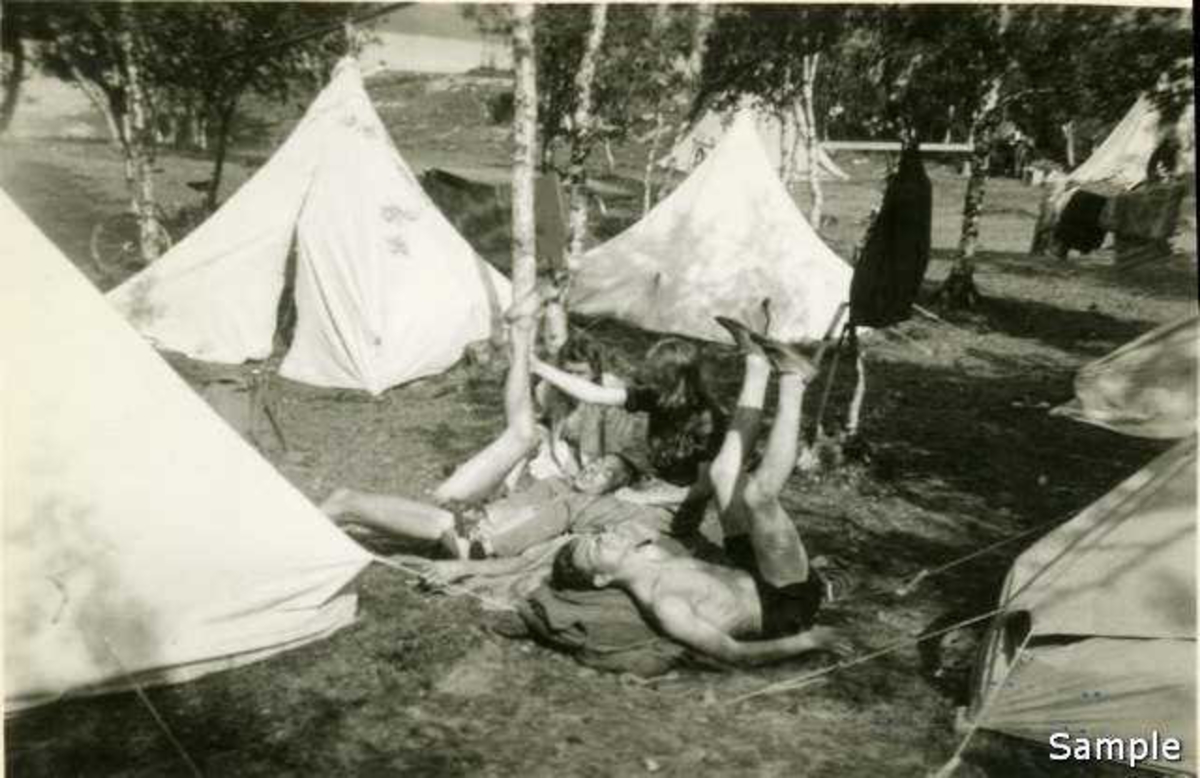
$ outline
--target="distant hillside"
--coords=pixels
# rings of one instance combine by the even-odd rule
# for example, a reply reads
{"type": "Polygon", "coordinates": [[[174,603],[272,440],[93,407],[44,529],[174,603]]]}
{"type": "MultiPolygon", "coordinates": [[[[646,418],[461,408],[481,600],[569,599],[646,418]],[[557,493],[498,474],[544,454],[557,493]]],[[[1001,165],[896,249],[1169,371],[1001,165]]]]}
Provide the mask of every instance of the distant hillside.
{"type": "Polygon", "coordinates": [[[382,18],[375,26],[376,32],[398,33],[464,40],[479,40],[483,38],[473,23],[463,18],[461,10],[466,4],[454,3],[419,3],[400,9],[382,18]]]}

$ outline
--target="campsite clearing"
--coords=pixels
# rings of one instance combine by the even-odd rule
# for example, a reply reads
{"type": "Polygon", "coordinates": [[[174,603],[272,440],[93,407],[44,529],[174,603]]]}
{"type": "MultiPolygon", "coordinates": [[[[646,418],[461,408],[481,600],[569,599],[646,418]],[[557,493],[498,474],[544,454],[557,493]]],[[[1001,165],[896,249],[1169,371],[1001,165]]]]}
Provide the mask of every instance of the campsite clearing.
{"type": "MultiPolygon", "coordinates": [[[[542,647],[500,636],[509,624],[470,601],[420,593],[397,571],[374,567],[361,578],[359,622],[329,639],[262,663],[147,694],[191,758],[209,775],[363,774],[516,775],[922,775],[938,767],[954,747],[953,701],[927,680],[915,645],[804,690],[725,706],[723,701],[820,666],[815,659],[737,674],[687,673],[647,684],[596,673],[542,647]]],[[[867,648],[905,640],[935,621],[989,611],[1017,549],[1002,550],[928,581],[905,600],[891,593],[921,568],[936,566],[1004,536],[1077,512],[1169,447],[1169,443],[1132,439],[1048,414],[1045,406],[1070,399],[1073,371],[1155,326],[1195,311],[1195,225],[1178,240],[1188,254],[1119,273],[1106,252],[1064,263],[1024,255],[1036,216],[1038,193],[1013,180],[990,182],[976,282],[987,299],[981,310],[945,326],[919,318],[900,327],[909,338],[873,345],[863,430],[874,449],[874,462],[822,480],[793,480],[784,498],[817,553],[835,557],[857,580],[856,593],[838,610],[847,630],[867,648]]],[[[267,451],[283,475],[314,501],[341,484],[416,495],[492,437],[502,424],[500,369],[462,365],[445,374],[384,392],[379,398],[283,383],[277,409],[295,455],[267,451]]],[[[126,694],[52,705],[6,723],[6,771],[14,775],[178,775],[185,766],[138,697],[126,694]]],[[[87,237],[92,225],[121,201],[120,160],[99,144],[6,142],[0,160],[0,184],[81,269],[88,270],[87,237]]],[[[1048,751],[998,736],[978,736],[960,776],[1102,775],[1093,764],[1075,771],[1048,760],[1048,751]]],[[[831,244],[847,254],[880,190],[879,176],[837,157],[853,180],[825,183],[831,244]]],[[[934,255],[926,290],[946,276],[957,236],[964,181],[934,170],[934,255]]],[[[454,149],[413,147],[392,128],[401,151],[417,169],[433,163],[468,168],[503,166],[504,157],[483,156],[466,143],[454,149]]],[[[600,323],[592,331],[633,363],[653,336],[600,323]]],[[[205,163],[164,156],[162,179],[167,192],[182,192],[205,163]]],[[[731,350],[713,349],[722,361],[722,396],[728,398],[737,374],[731,350]]],[[[830,408],[844,410],[852,382],[843,374],[830,408]]]]}

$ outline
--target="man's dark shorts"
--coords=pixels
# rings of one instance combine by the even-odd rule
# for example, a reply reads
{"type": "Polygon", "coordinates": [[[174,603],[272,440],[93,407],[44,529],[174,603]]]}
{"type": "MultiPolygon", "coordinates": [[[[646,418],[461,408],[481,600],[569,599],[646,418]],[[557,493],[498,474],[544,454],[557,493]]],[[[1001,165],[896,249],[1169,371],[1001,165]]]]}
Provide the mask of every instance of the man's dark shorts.
{"type": "Polygon", "coordinates": [[[753,578],[759,596],[762,613],[762,625],[761,638],[768,639],[795,634],[811,628],[824,598],[824,583],[815,570],[810,569],[809,576],[804,582],[779,587],[765,581],[758,568],[751,540],[748,534],[726,539],[724,545],[726,554],[732,564],[748,573],[753,578]]]}

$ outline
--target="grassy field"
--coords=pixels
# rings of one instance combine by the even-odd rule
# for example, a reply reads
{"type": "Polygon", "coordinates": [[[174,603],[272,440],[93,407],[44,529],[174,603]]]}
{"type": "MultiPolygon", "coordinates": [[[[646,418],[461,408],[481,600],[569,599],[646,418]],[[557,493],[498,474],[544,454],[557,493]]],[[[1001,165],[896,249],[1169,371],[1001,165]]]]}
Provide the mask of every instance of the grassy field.
{"type": "MultiPolygon", "coordinates": [[[[727,704],[733,697],[820,667],[820,658],[738,673],[684,672],[649,683],[598,673],[535,644],[501,636],[508,620],[482,611],[475,601],[420,593],[399,573],[376,566],[360,580],[360,620],[331,639],[256,665],[148,694],[175,736],[205,775],[604,775],[921,776],[941,765],[954,748],[952,693],[930,681],[915,643],[798,692],[727,704]]],[[[901,598],[891,593],[914,573],[1082,508],[1165,447],[1049,416],[1043,406],[1068,399],[1075,369],[1160,323],[1196,310],[1195,234],[1190,222],[1176,257],[1119,273],[1107,251],[1062,262],[1026,256],[1037,205],[1037,191],[1001,179],[990,184],[977,281],[986,299],[980,310],[940,323],[918,318],[899,327],[904,336],[870,348],[864,431],[875,451],[871,463],[821,479],[793,478],[784,499],[815,552],[837,557],[859,584],[834,615],[865,650],[908,640],[930,624],[990,610],[1015,547],[980,558],[901,598]]],[[[338,484],[417,495],[501,428],[500,371],[463,365],[442,376],[391,390],[376,399],[282,386],[279,408],[289,441],[303,457],[267,452],[285,477],[316,501],[338,484]]],[[[184,775],[187,767],[134,694],[60,703],[6,722],[5,771],[14,776],[184,775]]],[[[108,146],[57,141],[8,143],[0,147],[0,183],[94,282],[86,250],[90,226],[124,201],[120,161],[108,146]]],[[[446,90],[422,100],[428,82],[375,89],[398,146],[412,163],[495,169],[505,165],[506,133],[466,120],[480,103],[446,90]],[[429,102],[460,105],[455,111],[415,110],[429,102]],[[448,132],[446,120],[470,129],[448,132]]],[[[1097,775],[1050,764],[1041,749],[999,736],[979,736],[959,776],[1097,775]]],[[[858,239],[881,181],[863,174],[827,187],[831,243],[843,252],[858,239]]],[[[935,174],[935,252],[926,291],[946,275],[959,228],[963,181],[941,170],[935,174]]],[[[207,175],[203,160],[166,156],[160,179],[167,201],[194,197],[182,183],[207,175]]],[[[651,337],[600,323],[592,331],[633,363],[651,337]]],[[[831,406],[835,418],[847,407],[848,380],[838,380],[831,406]]],[[[733,353],[713,347],[723,375],[737,376],[733,353]]],[[[241,150],[251,160],[271,145],[261,137],[241,150]]],[[[238,162],[229,175],[230,192],[250,171],[238,162]]]]}

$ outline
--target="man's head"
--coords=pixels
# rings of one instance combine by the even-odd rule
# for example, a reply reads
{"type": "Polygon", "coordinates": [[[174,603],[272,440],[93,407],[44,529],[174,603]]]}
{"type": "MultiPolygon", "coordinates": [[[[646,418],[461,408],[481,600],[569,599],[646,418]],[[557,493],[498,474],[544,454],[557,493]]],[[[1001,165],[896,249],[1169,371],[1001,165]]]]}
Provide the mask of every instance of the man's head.
{"type": "Polygon", "coordinates": [[[639,549],[647,545],[647,541],[633,533],[623,532],[617,527],[597,533],[590,533],[575,537],[560,549],[554,560],[551,583],[558,589],[580,589],[601,588],[607,586],[637,554],[639,549]]]}
{"type": "Polygon", "coordinates": [[[633,482],[635,475],[635,471],[628,461],[616,454],[607,454],[584,467],[574,479],[573,485],[576,490],[585,494],[598,495],[610,493],[633,482]]]}

